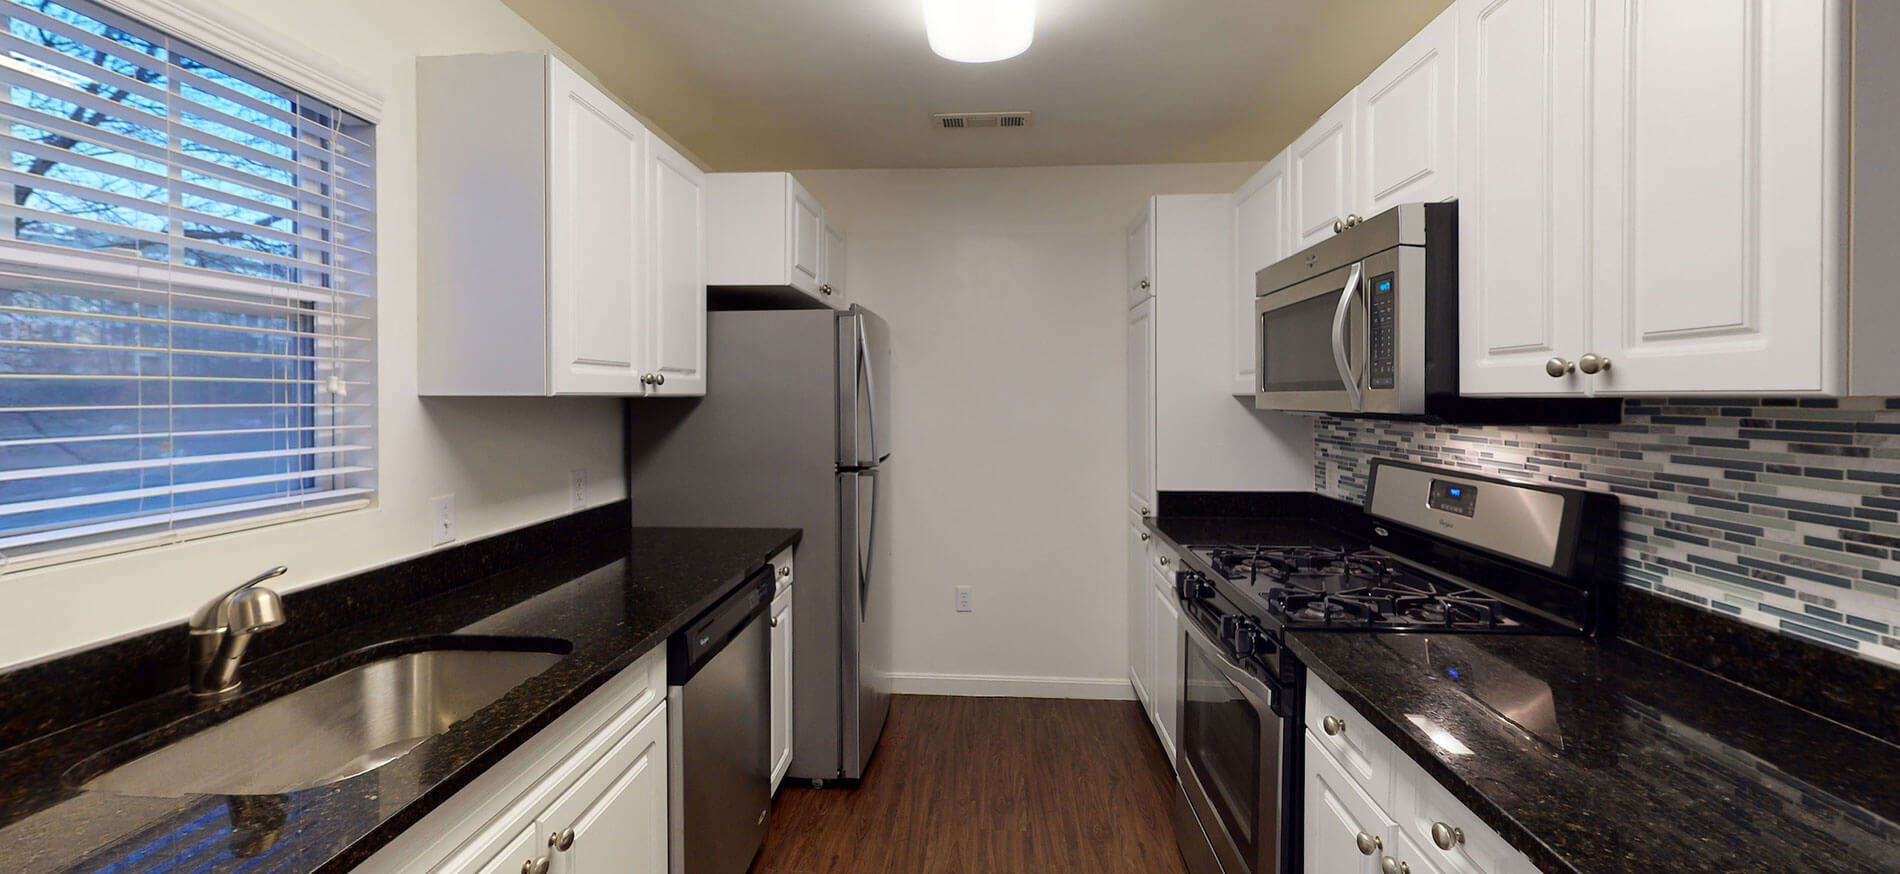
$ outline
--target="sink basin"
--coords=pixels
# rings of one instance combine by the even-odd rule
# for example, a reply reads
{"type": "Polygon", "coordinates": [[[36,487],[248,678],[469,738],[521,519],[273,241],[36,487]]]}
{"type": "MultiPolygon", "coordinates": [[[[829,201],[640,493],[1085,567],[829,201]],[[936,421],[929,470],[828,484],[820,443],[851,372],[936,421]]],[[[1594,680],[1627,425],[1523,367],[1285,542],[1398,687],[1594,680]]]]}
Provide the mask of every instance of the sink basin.
{"type": "Polygon", "coordinates": [[[84,789],[147,797],[179,797],[187,795],[275,795],[322,786],[373,770],[397,759],[555,664],[563,656],[546,652],[441,649],[409,653],[355,667],[274,700],[118,766],[80,785],[84,789]]]}

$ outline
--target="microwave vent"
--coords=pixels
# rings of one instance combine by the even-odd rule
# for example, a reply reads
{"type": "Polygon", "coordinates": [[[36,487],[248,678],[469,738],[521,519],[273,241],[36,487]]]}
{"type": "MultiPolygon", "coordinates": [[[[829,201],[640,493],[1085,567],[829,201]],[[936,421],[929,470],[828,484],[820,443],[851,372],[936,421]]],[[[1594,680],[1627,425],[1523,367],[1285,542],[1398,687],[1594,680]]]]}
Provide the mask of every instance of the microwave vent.
{"type": "Polygon", "coordinates": [[[1006,128],[1021,128],[1029,125],[1031,116],[1030,112],[982,112],[978,113],[943,113],[932,115],[940,129],[1006,128]]]}

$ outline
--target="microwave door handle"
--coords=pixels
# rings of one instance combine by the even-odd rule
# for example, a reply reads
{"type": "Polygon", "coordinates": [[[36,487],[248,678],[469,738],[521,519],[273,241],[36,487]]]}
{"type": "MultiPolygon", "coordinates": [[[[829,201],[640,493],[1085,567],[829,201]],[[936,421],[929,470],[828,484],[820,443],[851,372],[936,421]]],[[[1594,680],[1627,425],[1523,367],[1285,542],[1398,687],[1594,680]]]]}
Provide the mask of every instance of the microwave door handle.
{"type": "Polygon", "coordinates": [[[1361,411],[1363,407],[1363,398],[1359,385],[1359,379],[1351,366],[1347,346],[1350,341],[1346,331],[1352,303],[1359,291],[1363,278],[1363,262],[1351,265],[1346,284],[1335,312],[1332,327],[1332,344],[1334,363],[1347,392],[1353,411],[1361,411]]]}

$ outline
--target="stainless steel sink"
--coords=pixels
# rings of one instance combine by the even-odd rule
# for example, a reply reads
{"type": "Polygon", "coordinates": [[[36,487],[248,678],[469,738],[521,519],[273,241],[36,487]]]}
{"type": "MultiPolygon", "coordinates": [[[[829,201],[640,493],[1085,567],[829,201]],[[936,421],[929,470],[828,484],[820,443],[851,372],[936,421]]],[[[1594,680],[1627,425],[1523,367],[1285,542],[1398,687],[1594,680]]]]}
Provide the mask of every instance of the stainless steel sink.
{"type": "Polygon", "coordinates": [[[176,797],[187,795],[275,795],[321,786],[374,770],[402,756],[555,664],[562,656],[554,653],[486,650],[430,650],[388,658],[344,671],[132,760],[82,784],[81,788],[135,796],[176,797]]]}

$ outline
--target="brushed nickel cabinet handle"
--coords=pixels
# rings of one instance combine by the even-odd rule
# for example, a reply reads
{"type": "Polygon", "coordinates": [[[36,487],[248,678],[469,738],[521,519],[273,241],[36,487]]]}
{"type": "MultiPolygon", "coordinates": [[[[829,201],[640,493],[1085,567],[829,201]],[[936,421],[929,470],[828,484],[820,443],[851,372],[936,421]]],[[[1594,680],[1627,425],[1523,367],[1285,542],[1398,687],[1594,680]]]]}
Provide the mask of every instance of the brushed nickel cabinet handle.
{"type": "Polygon", "coordinates": [[[1331,715],[1326,715],[1322,721],[1323,732],[1329,736],[1337,736],[1346,730],[1346,725],[1343,719],[1331,715]]]}

